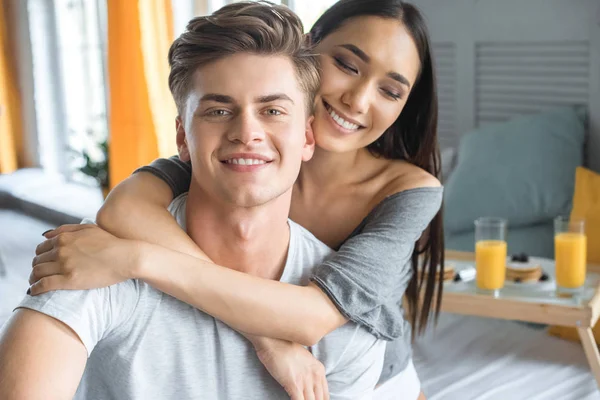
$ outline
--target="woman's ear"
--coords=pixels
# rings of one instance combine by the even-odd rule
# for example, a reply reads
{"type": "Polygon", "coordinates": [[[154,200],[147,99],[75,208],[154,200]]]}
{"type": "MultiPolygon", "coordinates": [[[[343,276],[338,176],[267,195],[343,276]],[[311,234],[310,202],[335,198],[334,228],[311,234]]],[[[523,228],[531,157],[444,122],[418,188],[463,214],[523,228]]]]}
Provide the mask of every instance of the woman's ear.
{"type": "Polygon", "coordinates": [[[190,156],[185,133],[184,125],[182,120],[180,116],[177,116],[176,121],[176,140],[179,156],[182,161],[187,162],[191,160],[190,156]]]}

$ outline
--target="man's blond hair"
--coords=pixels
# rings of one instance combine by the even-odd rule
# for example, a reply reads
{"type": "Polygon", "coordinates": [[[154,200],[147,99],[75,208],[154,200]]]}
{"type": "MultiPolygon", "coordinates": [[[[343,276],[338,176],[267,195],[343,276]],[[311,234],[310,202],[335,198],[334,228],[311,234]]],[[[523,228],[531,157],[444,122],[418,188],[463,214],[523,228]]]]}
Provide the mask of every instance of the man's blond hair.
{"type": "Polygon", "coordinates": [[[263,1],[257,2],[246,1],[231,4],[223,7],[210,16],[196,17],[189,22],[185,32],[173,42],[169,51],[169,62],[171,69],[169,77],[169,86],[176,103],[179,114],[183,115],[187,98],[193,86],[192,78],[198,68],[228,56],[240,53],[247,53],[261,55],[280,55],[289,57],[294,66],[300,88],[305,92],[307,100],[307,109],[312,113],[314,98],[320,82],[316,56],[307,45],[301,21],[298,16],[286,7],[263,1]]]}

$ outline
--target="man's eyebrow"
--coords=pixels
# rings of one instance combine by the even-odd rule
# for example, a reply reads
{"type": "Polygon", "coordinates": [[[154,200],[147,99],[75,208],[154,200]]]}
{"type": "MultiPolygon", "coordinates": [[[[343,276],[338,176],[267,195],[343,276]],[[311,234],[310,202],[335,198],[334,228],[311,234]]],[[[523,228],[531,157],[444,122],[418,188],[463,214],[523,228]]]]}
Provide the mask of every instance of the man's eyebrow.
{"type": "Polygon", "coordinates": [[[208,101],[212,101],[220,103],[231,104],[235,103],[234,102],[233,98],[229,96],[213,93],[208,93],[200,98],[199,102],[208,101]]]}
{"type": "MultiPolygon", "coordinates": [[[[370,63],[371,59],[365,52],[356,46],[352,44],[343,44],[338,46],[346,49],[350,51],[366,63],[370,63]]],[[[390,72],[386,75],[391,78],[402,84],[407,86],[410,90],[411,86],[407,78],[400,74],[396,72],[390,72]]]]}
{"type": "Polygon", "coordinates": [[[283,93],[274,93],[276,94],[272,94],[258,97],[255,102],[262,103],[267,103],[272,102],[278,100],[283,100],[288,101],[294,104],[294,102],[290,97],[283,93]]]}

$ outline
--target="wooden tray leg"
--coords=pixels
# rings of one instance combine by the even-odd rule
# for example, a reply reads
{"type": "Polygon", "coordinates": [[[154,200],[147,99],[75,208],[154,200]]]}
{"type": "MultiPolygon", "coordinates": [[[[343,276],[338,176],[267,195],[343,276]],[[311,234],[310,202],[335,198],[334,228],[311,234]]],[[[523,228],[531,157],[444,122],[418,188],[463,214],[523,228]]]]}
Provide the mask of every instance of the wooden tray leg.
{"type": "Polygon", "coordinates": [[[600,356],[597,345],[596,345],[591,328],[584,328],[578,327],[577,330],[579,334],[589,365],[599,387],[600,389],[600,356]]]}

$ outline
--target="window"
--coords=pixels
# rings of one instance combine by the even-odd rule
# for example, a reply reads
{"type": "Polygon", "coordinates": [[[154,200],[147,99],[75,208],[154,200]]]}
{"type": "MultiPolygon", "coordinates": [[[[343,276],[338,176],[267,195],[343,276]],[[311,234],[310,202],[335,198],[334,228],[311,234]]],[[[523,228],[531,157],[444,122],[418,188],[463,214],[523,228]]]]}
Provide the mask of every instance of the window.
{"type": "Polygon", "coordinates": [[[39,162],[44,169],[54,172],[59,172],[70,178],[83,179],[77,171],[84,159],[80,152],[84,151],[99,162],[104,156],[97,144],[107,139],[106,52],[106,19],[105,0],[28,0],[28,11],[33,64],[34,94],[38,132],[39,162]]]}
{"type": "Polygon", "coordinates": [[[320,16],[325,11],[338,0],[295,0],[290,5],[293,10],[299,15],[304,25],[306,31],[308,32],[320,16]]]}
{"type": "MultiPolygon", "coordinates": [[[[225,5],[237,1],[235,0],[172,0],[175,23],[175,34],[180,34],[184,30],[187,23],[193,16],[200,15],[205,15],[213,12],[225,5]]],[[[287,5],[299,15],[307,32],[314,23],[322,13],[338,0],[269,0],[274,3],[287,5]]]]}

